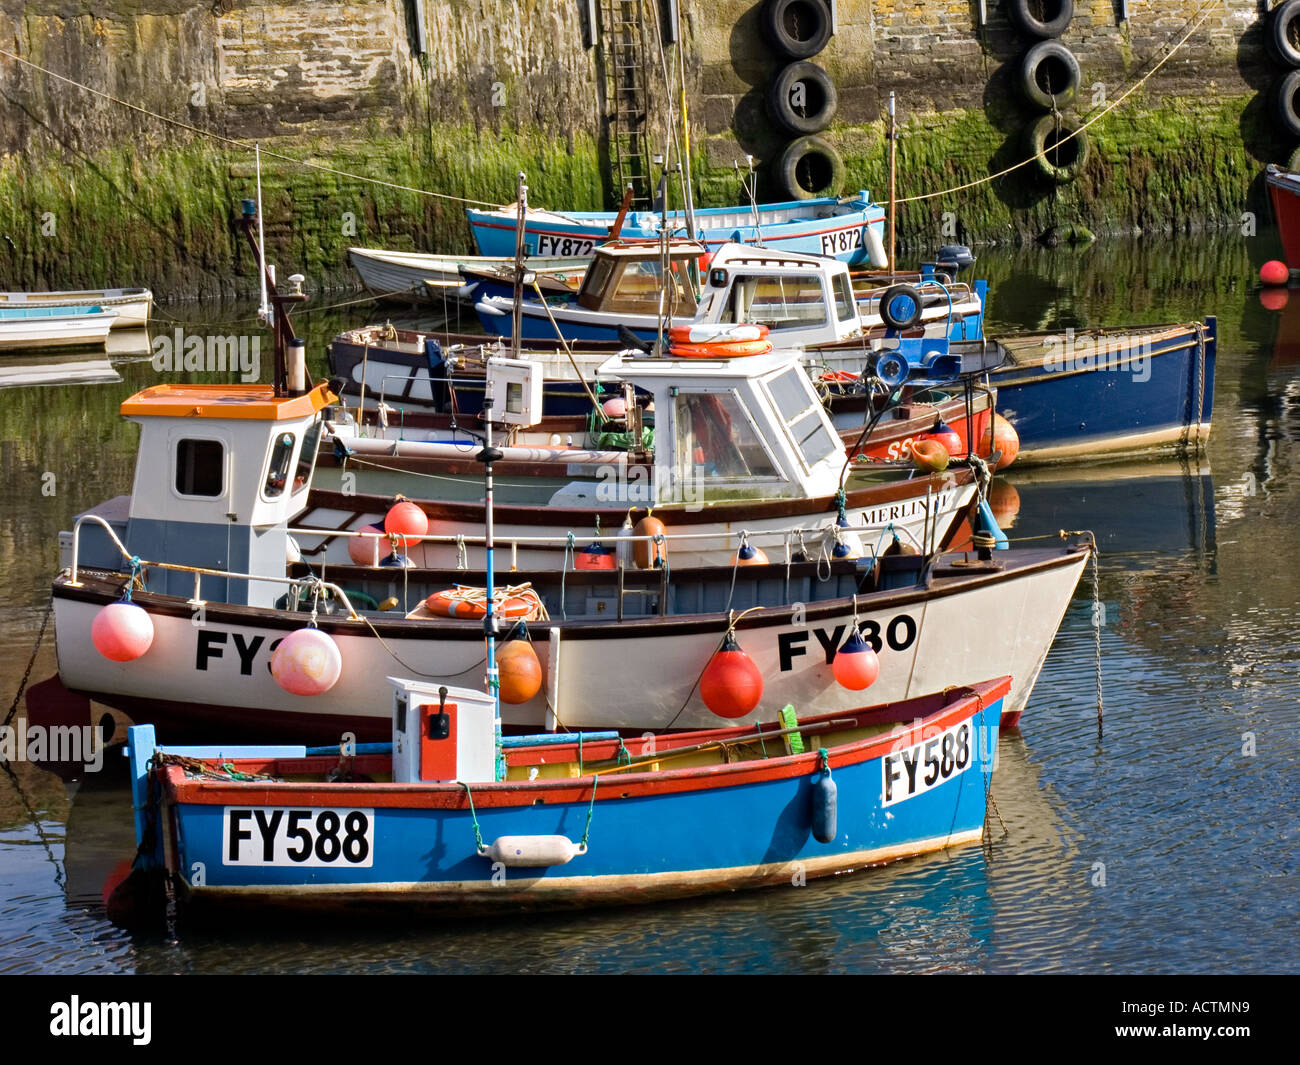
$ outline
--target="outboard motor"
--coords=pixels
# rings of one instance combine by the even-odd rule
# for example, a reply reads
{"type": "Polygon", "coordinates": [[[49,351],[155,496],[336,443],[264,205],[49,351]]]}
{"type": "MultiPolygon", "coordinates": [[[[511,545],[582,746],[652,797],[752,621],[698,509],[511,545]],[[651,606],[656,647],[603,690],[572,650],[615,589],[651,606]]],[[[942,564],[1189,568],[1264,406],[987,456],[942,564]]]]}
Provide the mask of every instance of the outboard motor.
{"type": "Polygon", "coordinates": [[[973,265],[977,261],[969,247],[964,245],[946,245],[939,248],[935,258],[940,268],[946,267],[951,265],[954,269],[954,273],[958,273],[962,270],[973,265]]]}

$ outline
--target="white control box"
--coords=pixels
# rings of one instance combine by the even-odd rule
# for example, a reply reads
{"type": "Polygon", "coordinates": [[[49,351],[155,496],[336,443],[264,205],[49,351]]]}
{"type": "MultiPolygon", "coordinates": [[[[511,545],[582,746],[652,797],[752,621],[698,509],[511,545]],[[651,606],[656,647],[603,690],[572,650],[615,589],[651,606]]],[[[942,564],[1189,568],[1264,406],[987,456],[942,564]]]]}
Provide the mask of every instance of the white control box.
{"type": "Polygon", "coordinates": [[[493,397],[492,422],[524,427],[533,426],[541,420],[543,375],[541,365],[528,360],[495,356],[488,358],[486,366],[487,393],[493,397]]]}

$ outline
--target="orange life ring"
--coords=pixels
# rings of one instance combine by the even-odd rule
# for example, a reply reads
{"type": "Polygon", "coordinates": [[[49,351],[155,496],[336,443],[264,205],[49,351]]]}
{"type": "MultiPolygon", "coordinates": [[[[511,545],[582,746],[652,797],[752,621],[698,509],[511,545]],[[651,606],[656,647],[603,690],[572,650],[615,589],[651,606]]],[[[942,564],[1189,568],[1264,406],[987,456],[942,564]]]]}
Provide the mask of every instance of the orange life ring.
{"type": "MultiPolygon", "coordinates": [[[[425,601],[426,606],[434,615],[459,619],[483,619],[487,612],[485,589],[457,587],[431,594],[425,601]]],[[[512,619],[527,618],[532,615],[538,604],[534,593],[530,595],[518,595],[496,601],[494,614],[512,619]]]]}
{"type": "Polygon", "coordinates": [[[674,357],[687,358],[722,359],[751,356],[765,354],[773,350],[773,344],[767,340],[752,340],[754,341],[717,342],[702,344],[672,344],[669,349],[669,354],[674,357]]]}

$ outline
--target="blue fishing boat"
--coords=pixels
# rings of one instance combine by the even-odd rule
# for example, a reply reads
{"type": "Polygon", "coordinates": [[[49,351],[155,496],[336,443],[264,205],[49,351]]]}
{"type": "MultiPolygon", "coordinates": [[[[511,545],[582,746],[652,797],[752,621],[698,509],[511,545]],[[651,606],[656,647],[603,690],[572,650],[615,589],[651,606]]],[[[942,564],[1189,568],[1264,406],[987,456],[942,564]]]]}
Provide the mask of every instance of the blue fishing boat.
{"type": "Polygon", "coordinates": [[[372,904],[466,912],[616,905],[782,884],[793,885],[981,839],[1003,700],[1011,681],[1005,677],[914,699],[796,720],[790,707],[772,723],[625,739],[611,733],[493,740],[494,700],[481,692],[393,678],[393,746],[380,753],[334,748],[159,748],[150,725],[131,729],[130,754],[140,869],[165,870],[192,906],[323,908],[372,904]]]}
{"type": "MultiPolygon", "coordinates": [[[[760,244],[772,250],[831,256],[853,264],[869,263],[881,269],[887,264],[883,246],[884,210],[864,189],[852,197],[831,197],[752,206],[739,206],[694,210],[694,231],[688,228],[685,211],[669,212],[666,217],[654,212],[634,211],[624,214],[622,226],[614,233],[621,212],[563,212],[526,209],[524,247],[527,256],[592,256],[600,245],[612,237],[627,239],[658,239],[665,225],[671,235],[696,239],[711,252],[730,242],[760,244]]],[[[517,203],[490,211],[466,210],[480,256],[514,256],[516,252],[517,203]]]]}

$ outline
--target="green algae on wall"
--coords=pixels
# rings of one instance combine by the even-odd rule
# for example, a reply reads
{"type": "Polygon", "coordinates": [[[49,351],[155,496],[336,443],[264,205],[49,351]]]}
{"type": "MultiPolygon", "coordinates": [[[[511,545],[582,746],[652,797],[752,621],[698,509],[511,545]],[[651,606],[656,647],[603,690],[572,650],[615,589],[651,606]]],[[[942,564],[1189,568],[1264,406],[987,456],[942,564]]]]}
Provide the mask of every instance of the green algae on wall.
{"type": "MultiPolygon", "coordinates": [[[[0,287],[18,289],[145,284],[170,297],[230,295],[256,287],[243,240],[235,226],[241,199],[255,197],[255,171],[251,153],[196,140],[186,145],[145,149],[128,144],[92,154],[7,157],[0,164],[0,287]]],[[[437,126],[406,137],[373,135],[364,141],[275,143],[274,150],[331,170],[311,168],[264,155],[261,164],[268,258],[322,288],[353,283],[345,258],[349,246],[380,246],[462,253],[471,251],[462,198],[491,203],[513,202],[517,172],[524,171],[534,205],[599,210],[604,186],[594,139],[582,137],[558,140],[536,131],[488,131],[465,127],[437,126]],[[435,190],[450,198],[429,197],[409,189],[435,190]]]]}

